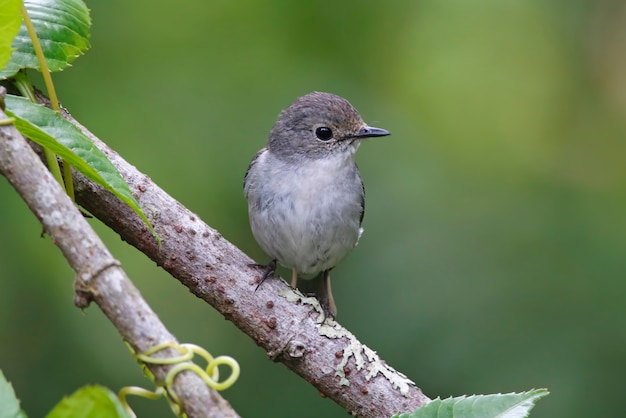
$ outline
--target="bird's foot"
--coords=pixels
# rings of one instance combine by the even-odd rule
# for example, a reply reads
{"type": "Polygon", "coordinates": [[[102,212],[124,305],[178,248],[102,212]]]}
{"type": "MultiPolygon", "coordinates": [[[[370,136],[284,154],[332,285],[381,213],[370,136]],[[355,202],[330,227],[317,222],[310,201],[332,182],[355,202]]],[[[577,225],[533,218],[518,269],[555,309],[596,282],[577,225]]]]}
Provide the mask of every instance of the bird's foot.
{"type": "Polygon", "coordinates": [[[322,312],[324,316],[323,320],[320,322],[324,322],[326,318],[330,318],[334,319],[336,312],[333,312],[328,297],[324,297],[324,294],[319,292],[307,292],[303,294],[307,297],[314,297],[318,302],[322,308],[322,312]]]}
{"type": "Polygon", "coordinates": [[[258,284],[255,289],[255,292],[259,288],[264,281],[270,276],[274,274],[277,266],[277,260],[275,259],[266,264],[267,265],[255,263],[248,264],[249,267],[254,268],[262,269],[263,273],[258,284]]]}
{"type": "Polygon", "coordinates": [[[318,295],[318,300],[322,308],[324,315],[324,321],[328,318],[335,319],[336,311],[336,307],[334,311],[333,312],[333,307],[330,302],[328,298],[323,296],[324,295],[318,295]]]}

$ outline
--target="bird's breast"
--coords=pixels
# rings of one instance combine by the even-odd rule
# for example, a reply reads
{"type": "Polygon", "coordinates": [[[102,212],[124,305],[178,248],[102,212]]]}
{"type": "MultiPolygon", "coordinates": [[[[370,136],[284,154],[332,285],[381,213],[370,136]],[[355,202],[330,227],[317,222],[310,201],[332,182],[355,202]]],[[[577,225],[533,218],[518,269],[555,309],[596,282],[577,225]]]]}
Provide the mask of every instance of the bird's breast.
{"type": "Polygon", "coordinates": [[[259,158],[249,175],[247,189],[251,226],[256,239],[264,250],[283,264],[304,273],[316,273],[333,267],[350,252],[357,242],[360,232],[360,217],[362,209],[363,191],[361,180],[352,156],[341,156],[317,160],[306,160],[296,165],[280,161],[267,153],[259,158]]]}

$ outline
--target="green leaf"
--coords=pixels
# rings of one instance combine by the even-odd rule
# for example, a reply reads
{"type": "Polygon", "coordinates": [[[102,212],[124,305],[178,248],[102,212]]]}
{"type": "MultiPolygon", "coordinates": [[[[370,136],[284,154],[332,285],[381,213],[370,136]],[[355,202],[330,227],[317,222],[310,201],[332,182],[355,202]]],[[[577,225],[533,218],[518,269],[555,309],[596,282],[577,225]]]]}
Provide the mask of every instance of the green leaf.
{"type": "MultiPolygon", "coordinates": [[[[24,3],[31,19],[40,42],[50,71],[60,71],[67,67],[77,57],[85,52],[89,47],[89,39],[91,22],[88,9],[82,0],[25,0],[24,3]]],[[[15,49],[8,64],[0,73],[0,80],[11,77],[22,68],[31,68],[41,70],[29,35],[24,24],[22,24],[17,35],[13,40],[12,45],[15,49]]]]}
{"type": "Polygon", "coordinates": [[[21,133],[35,142],[49,149],[87,177],[111,192],[121,200],[130,206],[146,224],[159,243],[161,242],[131,192],[129,187],[117,170],[102,151],[97,148],[78,128],[52,110],[44,106],[33,103],[22,97],[10,95],[5,95],[6,114],[16,119],[14,124],[21,133]]]}
{"type": "Polygon", "coordinates": [[[26,414],[20,409],[20,405],[12,386],[5,378],[1,370],[0,371],[0,418],[26,418],[26,414]]]}
{"type": "Polygon", "coordinates": [[[13,40],[17,34],[19,30],[22,17],[20,12],[21,8],[21,0],[0,0],[0,69],[3,69],[10,59],[12,51],[11,45],[13,40]]]}
{"type": "Polygon", "coordinates": [[[393,416],[395,418],[497,418],[520,418],[527,417],[530,411],[539,399],[550,393],[545,389],[537,389],[526,392],[518,393],[464,396],[442,400],[438,398],[410,413],[405,413],[393,416]]]}
{"type": "Polygon", "coordinates": [[[60,402],[55,407],[45,418],[131,418],[123,407],[115,394],[105,387],[92,385],[81,388],[68,397],[66,397],[60,402]]]}

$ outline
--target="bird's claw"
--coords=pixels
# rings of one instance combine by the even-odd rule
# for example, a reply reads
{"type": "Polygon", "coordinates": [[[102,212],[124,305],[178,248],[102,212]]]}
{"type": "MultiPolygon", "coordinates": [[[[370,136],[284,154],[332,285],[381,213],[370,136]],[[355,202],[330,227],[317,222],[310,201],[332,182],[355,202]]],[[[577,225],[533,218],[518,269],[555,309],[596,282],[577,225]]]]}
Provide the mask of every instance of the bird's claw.
{"type": "Polygon", "coordinates": [[[276,268],[277,264],[276,258],[266,265],[255,263],[248,264],[249,267],[254,268],[258,268],[263,270],[263,273],[258,284],[255,289],[255,292],[267,278],[275,273],[276,268]]]}

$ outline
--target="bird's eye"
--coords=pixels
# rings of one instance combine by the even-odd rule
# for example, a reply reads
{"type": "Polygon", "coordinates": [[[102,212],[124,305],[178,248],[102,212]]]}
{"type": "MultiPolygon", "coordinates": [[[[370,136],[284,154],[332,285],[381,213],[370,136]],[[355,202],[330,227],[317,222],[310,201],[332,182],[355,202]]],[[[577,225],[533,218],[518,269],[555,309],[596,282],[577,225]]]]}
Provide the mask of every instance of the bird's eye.
{"type": "Polygon", "coordinates": [[[315,134],[317,138],[323,141],[327,141],[331,139],[333,137],[333,133],[331,129],[327,127],[319,127],[315,130],[315,134]]]}

